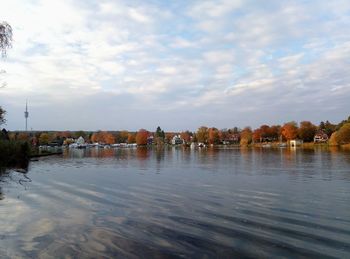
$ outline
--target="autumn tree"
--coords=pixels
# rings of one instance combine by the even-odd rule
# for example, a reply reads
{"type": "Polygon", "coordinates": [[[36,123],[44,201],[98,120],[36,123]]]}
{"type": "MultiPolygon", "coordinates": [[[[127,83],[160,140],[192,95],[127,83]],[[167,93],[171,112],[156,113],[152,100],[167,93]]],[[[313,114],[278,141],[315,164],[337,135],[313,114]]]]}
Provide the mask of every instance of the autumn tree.
{"type": "Polygon", "coordinates": [[[289,141],[290,140],[296,139],[298,135],[298,130],[297,123],[293,121],[291,122],[285,123],[282,128],[282,135],[285,136],[283,137],[289,141]]]}
{"type": "Polygon", "coordinates": [[[30,137],[29,134],[25,133],[26,132],[22,132],[17,135],[17,140],[24,141],[29,141],[30,137]]]}
{"type": "Polygon", "coordinates": [[[196,137],[197,137],[198,142],[204,143],[208,143],[208,128],[204,126],[200,127],[197,131],[196,137]]]}
{"type": "Polygon", "coordinates": [[[40,145],[45,145],[49,143],[50,139],[50,137],[48,133],[43,132],[43,133],[40,134],[39,141],[40,145]]]}
{"type": "Polygon", "coordinates": [[[126,130],[124,130],[120,132],[119,135],[119,142],[122,143],[126,143],[128,140],[129,132],[126,130]]]}
{"type": "Polygon", "coordinates": [[[147,139],[149,135],[149,132],[148,131],[144,129],[141,129],[137,132],[136,137],[136,141],[137,145],[147,145],[147,139]]]}
{"type": "Polygon", "coordinates": [[[330,138],[328,143],[329,143],[330,146],[335,146],[339,145],[338,140],[337,131],[333,132],[330,138]]]}
{"type": "Polygon", "coordinates": [[[260,128],[260,132],[262,139],[265,139],[270,137],[270,127],[267,125],[261,125],[260,128]]]}
{"type": "Polygon", "coordinates": [[[115,138],[113,134],[108,132],[103,132],[103,137],[104,143],[109,144],[114,144],[115,142],[115,138]]]}
{"type": "Polygon", "coordinates": [[[219,130],[216,128],[210,128],[208,131],[208,140],[209,144],[219,144],[220,142],[220,137],[219,130]]]}
{"type": "Polygon", "coordinates": [[[191,135],[189,131],[184,131],[186,132],[181,132],[180,136],[182,140],[183,139],[185,142],[185,143],[189,143],[191,140],[191,135]]]}
{"type": "Polygon", "coordinates": [[[337,125],[335,125],[331,123],[327,120],[326,122],[321,121],[318,128],[328,135],[329,138],[332,134],[332,133],[336,131],[337,125]]]}
{"type": "Polygon", "coordinates": [[[196,133],[193,133],[192,138],[192,142],[197,143],[198,142],[197,135],[196,133]]]}
{"type": "Polygon", "coordinates": [[[252,137],[254,142],[261,142],[262,138],[261,130],[259,127],[257,130],[256,128],[253,132],[253,133],[252,137]]]}
{"type": "Polygon", "coordinates": [[[127,140],[129,144],[131,144],[136,142],[135,134],[131,133],[129,133],[128,136],[128,140],[127,140]]]}
{"type": "Polygon", "coordinates": [[[16,139],[16,133],[12,132],[8,134],[10,142],[11,141],[15,141],[16,139]]]}
{"type": "Polygon", "coordinates": [[[58,132],[57,135],[58,136],[65,139],[67,138],[71,138],[72,136],[71,132],[69,131],[65,131],[61,132],[58,132]]]}
{"type": "Polygon", "coordinates": [[[241,131],[240,136],[241,140],[240,141],[240,145],[242,146],[246,146],[251,143],[252,139],[252,131],[250,127],[246,127],[241,131]]]}
{"type": "Polygon", "coordinates": [[[270,136],[273,140],[277,140],[281,134],[281,126],[279,125],[272,125],[270,128],[270,136]]]}
{"type": "Polygon", "coordinates": [[[230,139],[230,134],[229,130],[225,129],[221,129],[220,132],[220,137],[222,141],[226,141],[230,139]]]}
{"type": "Polygon", "coordinates": [[[110,144],[114,144],[115,142],[115,138],[113,134],[105,131],[99,131],[94,133],[93,133],[91,137],[91,142],[96,143],[110,144]]]}
{"type": "Polygon", "coordinates": [[[312,142],[317,130],[317,127],[309,121],[302,121],[298,130],[298,135],[303,141],[308,142],[312,142]]]}
{"type": "Polygon", "coordinates": [[[338,143],[341,144],[345,144],[350,143],[350,122],[342,125],[342,126],[337,132],[336,138],[338,143]]]}
{"type": "Polygon", "coordinates": [[[101,140],[99,132],[96,132],[92,134],[90,139],[92,143],[99,143],[101,140]]]}
{"type": "Polygon", "coordinates": [[[166,134],[165,132],[165,142],[169,144],[170,142],[171,144],[172,138],[173,138],[175,134],[171,132],[167,132],[166,134]]]}

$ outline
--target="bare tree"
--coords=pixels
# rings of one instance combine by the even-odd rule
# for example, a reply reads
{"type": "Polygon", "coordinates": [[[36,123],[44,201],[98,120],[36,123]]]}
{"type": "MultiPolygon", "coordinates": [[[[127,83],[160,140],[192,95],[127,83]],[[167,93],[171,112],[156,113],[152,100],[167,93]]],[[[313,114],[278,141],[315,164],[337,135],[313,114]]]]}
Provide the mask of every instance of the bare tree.
{"type": "MultiPolygon", "coordinates": [[[[12,34],[12,27],[6,22],[0,22],[0,48],[1,56],[4,57],[6,56],[8,47],[9,48],[11,48],[12,44],[12,39],[13,41],[12,34]]],[[[5,116],[6,111],[2,109],[1,105],[0,108],[0,125],[6,123],[5,116]]],[[[0,88],[2,88],[6,86],[6,82],[0,84],[0,88]]],[[[0,70],[0,74],[3,74],[7,72],[4,70],[0,70]]]]}
{"type": "Polygon", "coordinates": [[[6,22],[0,22],[0,51],[2,56],[5,57],[7,53],[7,49],[12,47],[12,39],[13,41],[12,34],[12,27],[6,22]]]}

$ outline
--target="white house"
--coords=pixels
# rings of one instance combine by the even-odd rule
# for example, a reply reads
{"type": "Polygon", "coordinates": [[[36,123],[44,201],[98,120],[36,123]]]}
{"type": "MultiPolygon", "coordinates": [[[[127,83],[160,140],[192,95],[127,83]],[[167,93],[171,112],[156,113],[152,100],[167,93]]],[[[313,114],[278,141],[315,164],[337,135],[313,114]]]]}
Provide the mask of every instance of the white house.
{"type": "Polygon", "coordinates": [[[171,143],[173,144],[171,145],[179,145],[184,143],[185,142],[181,139],[180,135],[175,135],[172,139],[171,143]]]}
{"type": "Polygon", "coordinates": [[[83,137],[81,136],[77,139],[76,143],[79,145],[81,145],[85,144],[85,141],[83,137]]]}
{"type": "Polygon", "coordinates": [[[295,140],[290,140],[289,144],[290,144],[291,147],[294,147],[299,146],[303,144],[303,141],[298,139],[293,139],[295,140]]]}

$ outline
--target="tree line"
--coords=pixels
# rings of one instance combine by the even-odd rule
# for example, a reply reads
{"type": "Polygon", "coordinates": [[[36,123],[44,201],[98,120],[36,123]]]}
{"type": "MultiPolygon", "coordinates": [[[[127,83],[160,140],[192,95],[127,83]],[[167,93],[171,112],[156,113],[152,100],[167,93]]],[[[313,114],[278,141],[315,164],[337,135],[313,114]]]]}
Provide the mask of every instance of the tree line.
{"type": "Polygon", "coordinates": [[[184,144],[196,143],[200,143],[212,145],[227,144],[239,144],[243,146],[255,143],[280,142],[285,142],[295,139],[299,139],[305,142],[313,142],[315,134],[322,134],[327,136],[326,141],[329,137],[329,144],[335,145],[350,143],[350,116],[346,119],[337,124],[333,124],[328,121],[315,125],[309,121],[303,121],[298,124],[294,121],[286,123],[282,125],[270,125],[264,124],[255,129],[248,127],[241,129],[237,127],[229,129],[219,129],[215,127],[200,126],[197,131],[165,132],[158,126],[154,132],[142,129],[136,132],[128,131],[124,130],[120,131],[99,131],[95,132],[89,131],[76,131],[26,132],[8,132],[8,140],[29,141],[36,145],[44,145],[52,143],[63,144],[69,144],[75,141],[78,137],[83,137],[86,142],[91,143],[113,144],[118,143],[135,143],[139,145],[144,145],[151,144],[158,145],[171,144],[172,140],[175,136],[181,139],[184,144]]]}

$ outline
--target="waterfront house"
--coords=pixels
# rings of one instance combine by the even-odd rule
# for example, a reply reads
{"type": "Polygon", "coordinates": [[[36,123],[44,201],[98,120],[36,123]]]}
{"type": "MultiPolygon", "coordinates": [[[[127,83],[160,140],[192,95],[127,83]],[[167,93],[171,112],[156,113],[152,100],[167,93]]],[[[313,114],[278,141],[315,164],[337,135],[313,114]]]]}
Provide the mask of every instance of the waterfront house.
{"type": "Polygon", "coordinates": [[[290,140],[289,144],[292,148],[293,147],[299,146],[303,144],[303,141],[299,139],[293,139],[295,140],[290,140]]]}
{"type": "Polygon", "coordinates": [[[85,144],[85,141],[83,137],[81,136],[77,139],[76,143],[79,145],[81,145],[85,144]]]}
{"type": "Polygon", "coordinates": [[[183,139],[181,139],[180,135],[175,135],[172,139],[171,143],[173,144],[171,145],[180,145],[184,143],[183,139]]]}
{"type": "Polygon", "coordinates": [[[147,145],[152,145],[153,144],[154,136],[152,135],[148,137],[147,140],[147,145]]]}
{"type": "Polygon", "coordinates": [[[328,135],[322,131],[320,131],[316,133],[314,137],[314,142],[317,143],[324,143],[328,141],[328,135]]]}

